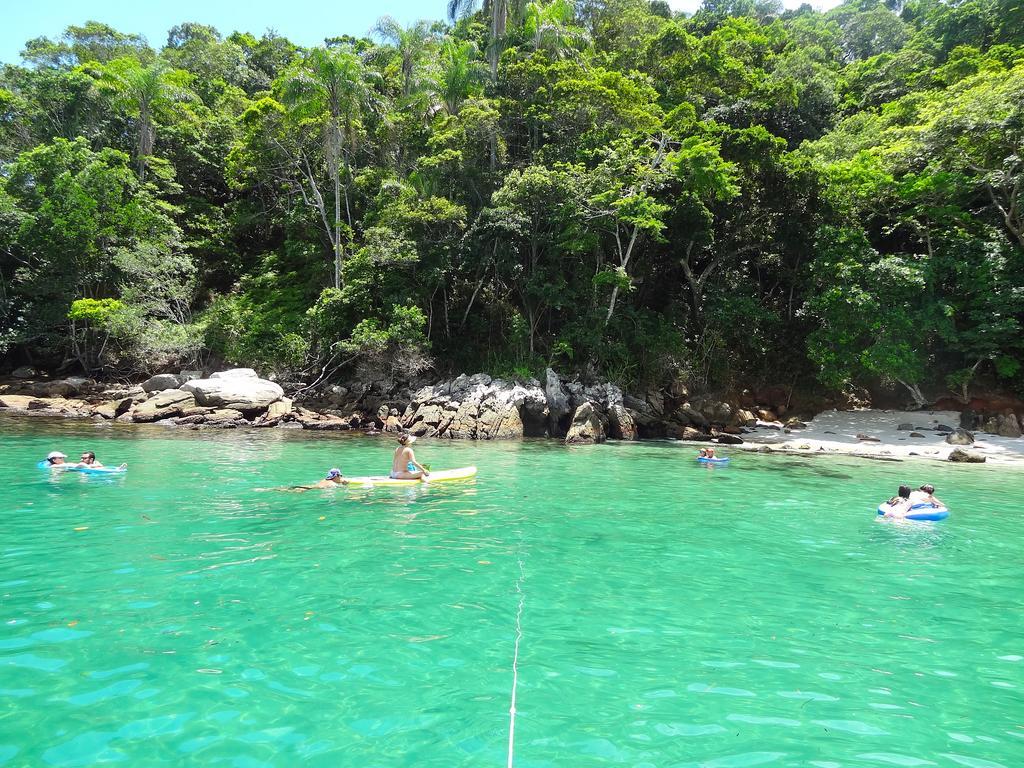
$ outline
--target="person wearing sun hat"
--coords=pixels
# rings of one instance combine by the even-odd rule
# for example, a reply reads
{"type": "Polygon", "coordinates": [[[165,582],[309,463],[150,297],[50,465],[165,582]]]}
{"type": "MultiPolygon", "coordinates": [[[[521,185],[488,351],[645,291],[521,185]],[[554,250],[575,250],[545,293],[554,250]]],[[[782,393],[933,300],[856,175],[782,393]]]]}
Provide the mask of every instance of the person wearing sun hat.
{"type": "Polygon", "coordinates": [[[65,465],[66,455],[58,451],[51,451],[46,457],[45,462],[51,467],[57,467],[65,465]]]}
{"type": "Polygon", "coordinates": [[[389,476],[393,479],[414,479],[427,480],[430,473],[425,467],[417,462],[411,445],[417,440],[416,436],[404,431],[398,438],[399,447],[395,451],[391,471],[389,476]]]}

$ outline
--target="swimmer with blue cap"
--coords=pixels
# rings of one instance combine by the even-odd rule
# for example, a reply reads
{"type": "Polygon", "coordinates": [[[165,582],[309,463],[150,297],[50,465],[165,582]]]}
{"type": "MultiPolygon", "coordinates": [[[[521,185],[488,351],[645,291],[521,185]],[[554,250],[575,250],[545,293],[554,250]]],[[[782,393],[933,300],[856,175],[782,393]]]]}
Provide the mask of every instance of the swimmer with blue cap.
{"type": "Polygon", "coordinates": [[[318,489],[326,489],[333,488],[340,485],[346,485],[350,482],[342,476],[341,469],[335,468],[331,468],[328,472],[325,478],[312,485],[306,485],[294,486],[284,490],[303,491],[318,489]]]}

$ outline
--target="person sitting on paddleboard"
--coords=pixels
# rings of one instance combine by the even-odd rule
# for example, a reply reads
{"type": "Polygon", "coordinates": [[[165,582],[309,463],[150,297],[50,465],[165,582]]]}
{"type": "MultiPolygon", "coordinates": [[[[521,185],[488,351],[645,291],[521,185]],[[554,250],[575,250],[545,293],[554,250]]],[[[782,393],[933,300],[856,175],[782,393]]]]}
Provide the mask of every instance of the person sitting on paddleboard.
{"type": "Polygon", "coordinates": [[[47,455],[45,460],[50,467],[66,466],[65,459],[66,459],[66,455],[58,451],[52,451],[47,455]]]}
{"type": "Polygon", "coordinates": [[[934,486],[930,484],[924,484],[916,490],[912,491],[909,496],[910,505],[925,504],[930,504],[934,507],[946,506],[934,496],[934,486]]]}
{"type": "Polygon", "coordinates": [[[911,507],[910,497],[911,493],[909,486],[901,485],[898,489],[898,495],[889,499],[887,503],[889,508],[884,515],[887,517],[903,517],[911,507]]]}
{"type": "Polygon", "coordinates": [[[406,433],[401,433],[398,438],[399,446],[395,451],[390,475],[390,479],[419,479],[424,480],[429,477],[429,471],[416,461],[411,445],[417,440],[416,436],[406,433]]]}

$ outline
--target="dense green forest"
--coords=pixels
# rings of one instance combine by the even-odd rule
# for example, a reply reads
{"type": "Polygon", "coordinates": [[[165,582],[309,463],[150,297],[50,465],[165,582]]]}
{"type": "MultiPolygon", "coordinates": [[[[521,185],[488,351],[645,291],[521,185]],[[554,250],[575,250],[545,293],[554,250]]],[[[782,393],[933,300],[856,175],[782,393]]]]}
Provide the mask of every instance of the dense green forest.
{"type": "Polygon", "coordinates": [[[7,64],[0,75],[0,350],[8,364],[123,376],[214,363],[243,364],[305,380],[356,375],[473,372],[535,374],[548,364],[637,386],[683,376],[697,389],[815,381],[828,388],[887,385],[920,402],[979,385],[1024,391],[1024,200],[1024,6],[1020,0],[849,2],[825,13],[761,0],[710,0],[692,16],[674,15],[661,0],[454,1],[436,11],[447,20],[403,26],[385,16],[365,38],[328,38],[323,47],[304,49],[269,31],[260,37],[188,23],[172,28],[163,47],[94,21],[26,44],[21,65],[7,64]]]}

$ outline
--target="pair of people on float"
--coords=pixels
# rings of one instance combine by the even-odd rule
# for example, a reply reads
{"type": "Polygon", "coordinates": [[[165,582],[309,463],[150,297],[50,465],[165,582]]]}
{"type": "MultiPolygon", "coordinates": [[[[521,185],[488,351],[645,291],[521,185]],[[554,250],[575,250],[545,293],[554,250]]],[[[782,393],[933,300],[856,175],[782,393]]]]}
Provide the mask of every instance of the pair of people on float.
{"type": "Polygon", "coordinates": [[[912,509],[925,504],[937,508],[946,506],[934,494],[935,487],[930,484],[925,484],[913,491],[909,486],[903,485],[899,486],[897,495],[889,499],[886,504],[889,508],[886,512],[886,516],[898,517],[904,515],[912,509]]]}
{"type": "Polygon", "coordinates": [[[715,454],[715,449],[712,447],[705,448],[699,448],[698,458],[708,458],[710,459],[717,458],[715,454]]]}
{"type": "MultiPolygon", "coordinates": [[[[64,453],[57,451],[52,451],[46,457],[45,462],[52,468],[58,467],[69,468],[85,468],[98,469],[105,466],[97,460],[94,451],[89,451],[83,452],[80,457],[80,461],[76,463],[69,463],[66,461],[67,457],[64,453]]],[[[122,468],[126,467],[126,464],[121,464],[122,468]]]]}

